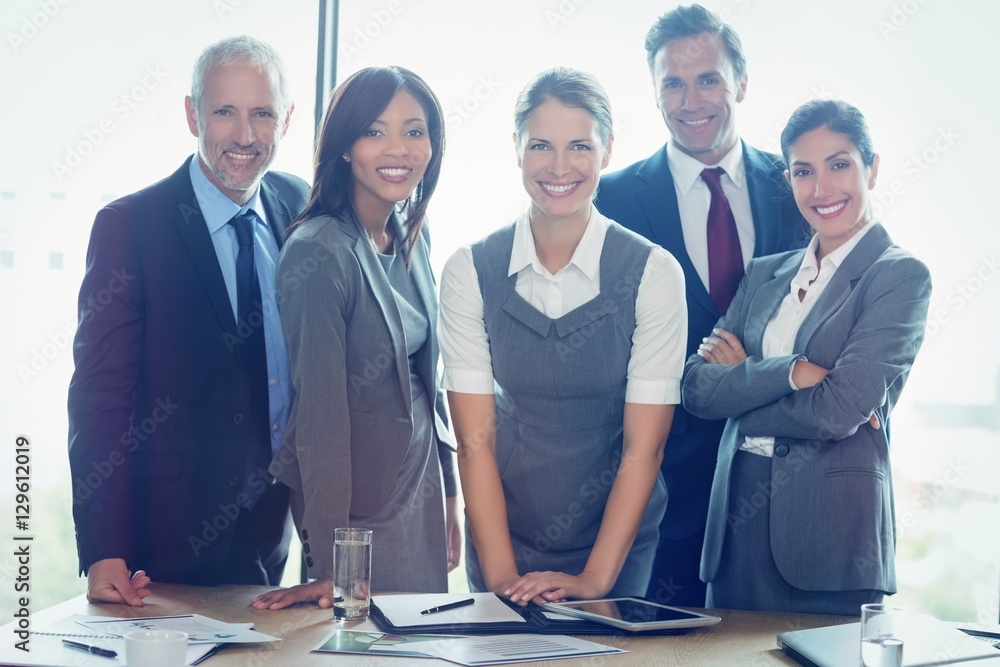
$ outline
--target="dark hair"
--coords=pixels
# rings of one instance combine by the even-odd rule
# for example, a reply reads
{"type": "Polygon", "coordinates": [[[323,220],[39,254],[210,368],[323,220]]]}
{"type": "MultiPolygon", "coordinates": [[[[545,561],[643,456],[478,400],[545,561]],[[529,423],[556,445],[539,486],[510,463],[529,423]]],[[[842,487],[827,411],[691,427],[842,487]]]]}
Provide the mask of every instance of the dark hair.
{"type": "Polygon", "coordinates": [[[521,90],[515,103],[514,116],[515,134],[519,146],[527,131],[527,120],[533,110],[551,99],[556,100],[565,106],[585,110],[595,119],[602,144],[607,146],[613,131],[611,106],[606,92],[594,75],[577,70],[564,67],[558,67],[544,71],[538,75],[521,90]]]}
{"type": "Polygon", "coordinates": [[[423,178],[405,204],[405,220],[406,236],[409,247],[407,258],[408,263],[417,244],[428,204],[438,182],[445,147],[443,113],[439,101],[423,79],[404,67],[367,67],[353,74],[336,89],[326,112],[315,153],[315,175],[308,203],[303,211],[285,233],[289,234],[307,219],[321,215],[340,216],[349,208],[353,182],[351,165],[341,157],[350,151],[354,144],[389,105],[396,93],[405,90],[419,102],[427,116],[432,153],[423,178]]]}
{"type": "Polygon", "coordinates": [[[660,16],[648,32],[645,41],[648,66],[652,72],[657,54],[664,45],[678,38],[695,37],[705,34],[718,35],[725,46],[737,80],[741,79],[746,74],[746,60],[740,38],[732,28],[723,22],[715,15],[700,5],[695,4],[690,6],[680,6],[660,16]]]}
{"type": "Polygon", "coordinates": [[[865,166],[872,167],[875,155],[871,137],[865,118],[857,108],[842,100],[813,100],[802,105],[793,112],[780,136],[781,151],[787,164],[792,145],[804,134],[820,127],[826,127],[831,131],[847,136],[858,150],[865,166]]]}

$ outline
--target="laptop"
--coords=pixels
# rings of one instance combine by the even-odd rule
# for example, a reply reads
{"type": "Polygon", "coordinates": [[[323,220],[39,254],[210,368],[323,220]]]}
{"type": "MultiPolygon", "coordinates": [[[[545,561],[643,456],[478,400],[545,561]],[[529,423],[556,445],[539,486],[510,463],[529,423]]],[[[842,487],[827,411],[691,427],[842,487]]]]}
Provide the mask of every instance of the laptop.
{"type": "MultiPolygon", "coordinates": [[[[1000,651],[992,643],[970,635],[931,616],[915,614],[907,617],[898,638],[903,640],[903,667],[927,667],[941,665],[971,664],[977,667],[1000,667],[1000,651]]],[[[860,622],[812,629],[786,632],[777,635],[778,646],[790,657],[805,667],[842,667],[860,665],[860,622]]]]}

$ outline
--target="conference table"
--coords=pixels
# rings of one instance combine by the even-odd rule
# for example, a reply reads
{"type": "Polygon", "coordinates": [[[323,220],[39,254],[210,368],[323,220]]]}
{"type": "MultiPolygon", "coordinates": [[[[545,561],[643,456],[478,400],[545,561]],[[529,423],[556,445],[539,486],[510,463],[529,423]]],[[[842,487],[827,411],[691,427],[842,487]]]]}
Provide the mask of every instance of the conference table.
{"type": "MultiPolygon", "coordinates": [[[[376,665],[425,667],[453,664],[437,659],[318,653],[309,652],[335,628],[378,631],[370,621],[359,623],[339,623],[333,620],[331,609],[319,609],[315,604],[299,605],[279,611],[258,611],[249,606],[252,597],[272,589],[259,586],[227,586],[207,587],[154,583],[143,608],[133,608],[122,605],[89,603],[83,595],[46,609],[31,612],[31,626],[36,632],[73,614],[110,617],[140,617],[182,614],[198,614],[228,622],[253,623],[257,631],[281,638],[279,642],[228,646],[200,664],[206,667],[251,666],[257,665],[271,667],[325,665],[368,667],[376,665]]],[[[722,618],[722,622],[714,626],[694,630],[684,635],[654,636],[590,636],[585,639],[631,651],[629,653],[555,661],[524,663],[537,665],[580,664],[622,667],[645,665],[739,666],[796,665],[777,648],[775,636],[781,632],[857,621],[852,617],[720,610],[706,610],[722,618]]],[[[8,623],[0,629],[0,664],[6,664],[12,654],[14,624],[8,623]]]]}

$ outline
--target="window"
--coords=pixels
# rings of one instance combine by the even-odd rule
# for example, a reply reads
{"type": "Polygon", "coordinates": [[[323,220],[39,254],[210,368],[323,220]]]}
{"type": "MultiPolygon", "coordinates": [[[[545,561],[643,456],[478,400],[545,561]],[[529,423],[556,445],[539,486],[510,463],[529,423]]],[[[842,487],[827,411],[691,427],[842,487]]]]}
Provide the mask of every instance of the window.
{"type": "MultiPolygon", "coordinates": [[[[785,120],[797,105],[812,97],[843,97],[865,112],[882,158],[875,211],[895,240],[929,264],[935,281],[927,339],[892,422],[899,541],[897,602],[955,620],[997,620],[1000,588],[998,386],[1000,351],[989,335],[1000,327],[1000,269],[996,255],[1000,234],[988,207],[993,184],[988,160],[1000,144],[992,108],[991,66],[1000,51],[991,29],[1000,18],[1000,6],[989,3],[841,2],[703,0],[739,32],[748,54],[748,96],[738,109],[738,128],[749,144],[774,151],[785,120]]],[[[311,179],[318,3],[299,0],[278,5],[237,0],[60,3],[14,0],[5,4],[9,19],[0,82],[16,101],[0,168],[0,305],[7,372],[0,381],[4,405],[0,442],[10,446],[19,434],[32,439],[32,528],[38,547],[32,602],[38,609],[82,592],[85,583],[76,576],[66,444],[66,391],[71,371],[76,302],[92,218],[102,204],[166,177],[196,148],[182,115],[194,59],[204,46],[227,35],[250,33],[276,46],[288,65],[297,110],[274,167],[311,179]],[[62,256],[61,270],[48,270],[49,256],[62,256]]],[[[647,0],[611,4],[578,0],[511,0],[493,3],[450,0],[353,0],[340,3],[337,80],[366,65],[399,63],[426,78],[445,107],[449,146],[439,187],[430,211],[436,271],[454,250],[511,221],[526,206],[511,142],[513,101],[521,87],[541,69],[563,64],[591,71],[606,85],[615,108],[617,129],[611,171],[658,151],[667,136],[652,97],[642,44],[648,25],[672,4],[647,0]]],[[[0,457],[0,480],[11,480],[13,458],[0,457]]],[[[0,606],[12,607],[13,588],[0,588],[0,606]]],[[[2,506],[13,507],[11,487],[0,485],[2,506]]],[[[8,544],[13,526],[3,525],[0,538],[8,544]]]]}

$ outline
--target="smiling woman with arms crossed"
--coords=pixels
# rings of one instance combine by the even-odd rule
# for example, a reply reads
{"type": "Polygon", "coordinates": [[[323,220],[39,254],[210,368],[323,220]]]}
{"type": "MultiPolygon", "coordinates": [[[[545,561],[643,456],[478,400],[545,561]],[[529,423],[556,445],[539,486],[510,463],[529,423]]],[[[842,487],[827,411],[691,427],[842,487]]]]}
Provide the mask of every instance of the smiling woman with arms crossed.
{"type": "Polygon", "coordinates": [[[383,591],[446,592],[448,565],[455,566],[459,545],[453,497],[456,491],[442,393],[437,389],[436,292],[429,262],[429,238],[423,216],[438,179],[444,145],[441,105],[422,79],[402,67],[365,68],[346,80],[333,95],[317,149],[315,181],[309,204],[292,228],[278,264],[277,279],[282,325],[289,349],[296,395],[285,440],[271,465],[271,473],[291,488],[291,505],[309,574],[318,581],[256,597],[254,607],[277,609],[298,601],[317,600],[324,608],[332,603],[333,530],[338,527],[372,528],[372,589],[383,591]],[[442,491],[442,468],[448,509],[442,491]]]}
{"type": "Polygon", "coordinates": [[[520,604],[567,598],[595,598],[608,593],[642,595],[646,589],[666,498],[659,467],[679,388],[686,329],[683,274],[671,255],[602,216],[592,204],[600,172],[609,163],[612,138],[610,105],[601,86],[589,75],[563,68],[543,72],[522,91],[516,104],[514,142],[524,187],[530,198],[529,210],[514,223],[453,255],[443,271],[440,324],[446,387],[459,443],[459,464],[468,516],[468,573],[473,590],[492,590],[520,604]]]}
{"type": "Polygon", "coordinates": [[[684,404],[690,412],[707,419],[727,418],[713,485],[701,573],[708,586],[708,607],[858,615],[861,603],[878,602],[895,591],[894,553],[895,535],[887,420],[898,399],[923,338],[931,286],[927,267],[892,242],[882,225],[872,219],[870,192],[876,183],[878,160],[862,113],[844,102],[823,100],[807,103],[793,113],[780,138],[788,168],[787,176],[797,205],[815,233],[807,249],[752,260],[731,307],[687,364],[683,388],[684,404]]]}

